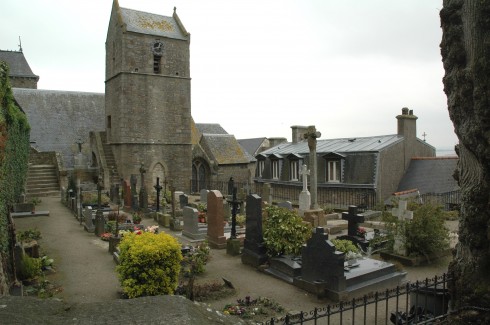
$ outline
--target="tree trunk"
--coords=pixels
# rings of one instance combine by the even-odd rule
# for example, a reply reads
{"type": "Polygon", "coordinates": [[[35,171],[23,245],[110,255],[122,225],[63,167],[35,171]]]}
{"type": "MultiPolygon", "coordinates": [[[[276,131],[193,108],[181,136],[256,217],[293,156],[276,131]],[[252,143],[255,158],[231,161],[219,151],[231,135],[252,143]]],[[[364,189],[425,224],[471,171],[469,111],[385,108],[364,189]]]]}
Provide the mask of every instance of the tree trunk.
{"type": "Polygon", "coordinates": [[[459,222],[459,242],[456,248],[455,256],[449,267],[449,272],[454,280],[450,287],[452,308],[459,310],[467,308],[483,312],[490,307],[490,143],[490,0],[444,0],[440,15],[443,34],[441,45],[441,51],[445,72],[443,80],[449,113],[459,140],[459,144],[456,149],[459,157],[457,176],[462,193],[461,212],[459,222]]]}

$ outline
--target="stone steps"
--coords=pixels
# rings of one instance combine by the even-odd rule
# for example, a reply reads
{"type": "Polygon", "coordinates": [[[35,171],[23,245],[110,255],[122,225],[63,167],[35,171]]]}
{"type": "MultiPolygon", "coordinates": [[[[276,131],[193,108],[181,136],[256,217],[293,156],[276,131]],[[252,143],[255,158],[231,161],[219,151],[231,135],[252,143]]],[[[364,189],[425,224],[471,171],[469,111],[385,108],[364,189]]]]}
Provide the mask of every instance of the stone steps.
{"type": "Polygon", "coordinates": [[[26,199],[31,199],[36,197],[59,196],[60,194],[59,184],[57,174],[56,166],[52,165],[36,165],[30,164],[28,170],[25,193],[26,191],[26,199]]]}

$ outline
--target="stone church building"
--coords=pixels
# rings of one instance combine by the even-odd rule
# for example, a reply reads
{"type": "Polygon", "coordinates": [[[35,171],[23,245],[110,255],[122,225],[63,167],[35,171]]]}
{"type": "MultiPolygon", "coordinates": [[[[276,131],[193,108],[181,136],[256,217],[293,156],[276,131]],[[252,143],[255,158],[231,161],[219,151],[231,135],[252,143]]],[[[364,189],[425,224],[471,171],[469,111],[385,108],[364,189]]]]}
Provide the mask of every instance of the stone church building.
{"type": "Polygon", "coordinates": [[[118,1],[114,0],[106,37],[106,63],[105,94],[37,89],[38,76],[33,74],[22,51],[0,51],[0,59],[9,64],[14,97],[27,116],[31,127],[31,142],[35,152],[52,152],[62,186],[67,186],[69,176],[80,178],[82,182],[90,182],[100,174],[106,189],[123,180],[129,181],[131,175],[136,175],[139,183],[140,168],[145,170],[145,186],[151,193],[157,177],[174,185],[176,189],[187,193],[205,188],[213,182],[231,177],[240,182],[251,182],[255,166],[255,159],[240,146],[234,136],[229,134],[217,124],[195,124],[192,118],[191,110],[190,36],[174,9],[172,16],[164,16],[120,7],[118,1]]]}

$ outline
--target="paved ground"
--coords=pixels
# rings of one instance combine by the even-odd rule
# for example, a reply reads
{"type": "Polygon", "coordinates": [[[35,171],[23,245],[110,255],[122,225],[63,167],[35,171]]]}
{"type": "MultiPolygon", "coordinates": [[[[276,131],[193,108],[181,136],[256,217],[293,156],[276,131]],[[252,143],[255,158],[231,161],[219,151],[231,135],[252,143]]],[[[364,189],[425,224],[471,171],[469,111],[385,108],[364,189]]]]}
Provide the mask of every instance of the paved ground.
{"type": "MultiPolygon", "coordinates": [[[[55,260],[56,273],[49,276],[49,280],[63,286],[63,292],[59,295],[66,303],[71,304],[86,302],[101,302],[119,299],[120,288],[115,271],[115,265],[108,251],[108,244],[100,240],[93,234],[88,234],[67,208],[62,205],[59,198],[43,198],[38,210],[50,210],[50,216],[21,218],[15,220],[17,231],[35,227],[40,230],[43,237],[40,241],[41,249],[55,260]]],[[[221,310],[226,303],[232,303],[238,298],[243,298],[248,295],[254,298],[259,296],[272,298],[288,310],[298,310],[309,311],[317,307],[323,306],[332,302],[325,300],[319,300],[315,296],[263,273],[249,266],[242,264],[239,256],[234,257],[227,255],[225,250],[212,250],[211,259],[206,268],[205,274],[197,281],[207,281],[214,279],[219,281],[223,278],[230,280],[237,290],[236,296],[209,302],[210,307],[221,310]]],[[[446,271],[449,257],[430,266],[405,268],[408,272],[407,279],[412,281],[440,275],[446,271]]],[[[160,227],[160,231],[165,231],[175,236],[181,241],[185,242],[179,233],[160,227]]],[[[145,219],[144,224],[148,225],[157,224],[152,219],[145,219]]]]}

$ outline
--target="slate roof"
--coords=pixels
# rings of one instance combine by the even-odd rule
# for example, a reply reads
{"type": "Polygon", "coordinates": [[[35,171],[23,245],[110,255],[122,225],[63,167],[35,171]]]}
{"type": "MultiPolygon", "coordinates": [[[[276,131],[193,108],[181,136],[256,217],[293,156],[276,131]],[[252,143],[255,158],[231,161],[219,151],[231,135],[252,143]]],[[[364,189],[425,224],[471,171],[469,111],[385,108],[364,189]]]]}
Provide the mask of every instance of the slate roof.
{"type": "Polygon", "coordinates": [[[174,12],[174,16],[170,17],[120,7],[121,20],[126,24],[126,30],[132,32],[150,35],[161,36],[174,39],[187,40],[189,39],[189,35],[174,12]]]}
{"type": "Polygon", "coordinates": [[[21,77],[40,78],[33,73],[23,53],[18,51],[6,51],[0,50],[0,61],[4,61],[8,64],[9,68],[9,73],[11,77],[21,77]]]}
{"type": "Polygon", "coordinates": [[[214,158],[219,165],[236,164],[243,164],[248,163],[254,158],[247,154],[245,150],[241,147],[233,135],[223,134],[203,134],[201,141],[201,143],[214,158]]]}
{"type": "Polygon", "coordinates": [[[73,156],[77,140],[81,139],[84,143],[89,143],[89,131],[105,131],[104,93],[81,92],[44,90],[19,88],[13,88],[14,97],[25,112],[31,127],[30,139],[36,149],[43,151],[55,151],[60,152],[63,158],[64,167],[69,168],[74,166],[73,156]]]}
{"type": "MultiPolygon", "coordinates": [[[[387,135],[367,137],[331,139],[321,139],[317,140],[317,150],[316,148],[317,154],[334,152],[338,153],[347,152],[378,152],[403,140],[403,136],[394,134],[395,135],[387,135]]],[[[309,154],[309,149],[307,141],[305,140],[296,143],[289,142],[285,143],[282,143],[259,154],[267,156],[272,154],[286,155],[292,153],[301,154],[309,154]]]]}
{"type": "Polygon", "coordinates": [[[206,123],[196,123],[196,126],[200,133],[203,134],[228,134],[228,132],[222,128],[220,124],[206,123]]]}
{"type": "Polygon", "coordinates": [[[444,193],[458,190],[459,186],[452,176],[457,166],[458,157],[434,157],[432,158],[413,158],[411,161],[407,171],[403,177],[398,187],[398,192],[415,189],[419,190],[420,194],[433,193],[444,193]]]}
{"type": "Polygon", "coordinates": [[[239,143],[245,150],[247,152],[251,155],[254,156],[261,147],[261,146],[266,139],[265,137],[260,137],[262,138],[241,139],[236,140],[239,142],[239,143]]]}

